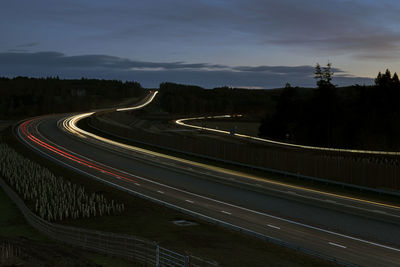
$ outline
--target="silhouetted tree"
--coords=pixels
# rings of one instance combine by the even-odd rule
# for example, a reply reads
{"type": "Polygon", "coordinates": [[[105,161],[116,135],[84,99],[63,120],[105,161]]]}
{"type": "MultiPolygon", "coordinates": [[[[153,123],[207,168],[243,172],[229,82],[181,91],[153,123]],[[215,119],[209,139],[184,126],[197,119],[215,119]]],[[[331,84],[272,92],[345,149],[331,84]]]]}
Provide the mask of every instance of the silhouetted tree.
{"type": "Polygon", "coordinates": [[[318,90],[312,90],[312,94],[303,89],[297,91],[297,95],[291,95],[290,91],[284,90],[276,105],[276,112],[269,115],[262,122],[260,129],[260,135],[278,139],[285,139],[285,135],[289,134],[290,140],[297,143],[329,147],[340,147],[364,149],[400,151],[400,106],[397,102],[400,98],[400,82],[397,73],[392,74],[388,69],[383,73],[379,73],[375,80],[376,86],[353,86],[342,88],[337,88],[331,84],[332,73],[329,66],[322,68],[317,64],[315,70],[315,77],[318,83],[318,90]]]}
{"type": "Polygon", "coordinates": [[[394,85],[399,85],[400,83],[399,77],[398,76],[396,72],[395,72],[392,78],[392,81],[394,85]]]}
{"type": "Polygon", "coordinates": [[[319,89],[329,88],[333,88],[335,86],[331,83],[333,74],[334,74],[331,67],[332,67],[332,64],[330,63],[327,64],[326,67],[321,68],[321,67],[318,62],[316,65],[314,74],[316,75],[314,77],[317,81],[317,85],[319,89]]]}
{"type": "Polygon", "coordinates": [[[378,75],[375,80],[375,85],[379,87],[386,88],[388,88],[399,85],[400,84],[398,75],[396,74],[398,73],[394,73],[393,78],[389,69],[386,69],[385,73],[383,75],[380,71],[378,74],[378,75]]]}

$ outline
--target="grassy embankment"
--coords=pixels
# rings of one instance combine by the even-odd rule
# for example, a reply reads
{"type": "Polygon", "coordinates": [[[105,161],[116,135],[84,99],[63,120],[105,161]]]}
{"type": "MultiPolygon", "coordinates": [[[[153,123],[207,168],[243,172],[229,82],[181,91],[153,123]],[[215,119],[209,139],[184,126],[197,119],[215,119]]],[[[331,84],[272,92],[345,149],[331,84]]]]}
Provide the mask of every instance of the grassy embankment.
{"type": "MultiPolygon", "coordinates": [[[[22,239],[33,247],[24,247],[30,257],[29,260],[43,264],[61,264],[64,262],[69,262],[72,258],[75,263],[98,266],[132,266],[134,263],[104,255],[82,250],[78,250],[69,246],[49,239],[37,231],[29,225],[14,203],[11,201],[0,187],[0,208],[1,212],[0,221],[0,240],[20,240],[22,239]],[[30,252],[38,253],[35,246],[45,249],[47,253],[40,253],[34,256],[30,255],[30,252]],[[61,255],[64,259],[61,260],[57,257],[61,255]],[[47,251],[51,251],[50,255],[47,251]]],[[[22,259],[13,259],[13,262],[19,262],[26,257],[22,257],[22,259]]]]}
{"type": "MultiPolygon", "coordinates": [[[[21,242],[19,246],[25,254],[8,260],[7,263],[14,264],[35,264],[48,266],[58,264],[58,265],[74,263],[80,266],[125,266],[140,266],[139,264],[108,256],[88,251],[80,250],[50,239],[29,225],[18,208],[11,200],[0,187],[0,209],[1,213],[0,220],[0,241],[7,242],[7,240],[21,242]]],[[[0,142],[2,139],[2,134],[0,131],[0,142]]],[[[6,126],[4,122],[1,126],[6,126]]]]}

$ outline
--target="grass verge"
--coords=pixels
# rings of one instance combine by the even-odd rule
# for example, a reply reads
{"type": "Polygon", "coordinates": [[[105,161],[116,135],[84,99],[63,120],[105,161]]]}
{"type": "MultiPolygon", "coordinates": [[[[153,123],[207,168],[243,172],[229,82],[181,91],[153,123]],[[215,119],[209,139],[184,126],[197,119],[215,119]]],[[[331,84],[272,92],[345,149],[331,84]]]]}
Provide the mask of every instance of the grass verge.
{"type": "Polygon", "coordinates": [[[0,220],[0,240],[18,241],[19,244],[22,239],[24,246],[23,250],[28,254],[17,259],[13,259],[9,264],[22,264],[26,263],[33,266],[50,266],[56,262],[59,266],[64,266],[61,264],[70,264],[72,259],[76,266],[118,266],[122,267],[133,266],[141,266],[140,264],[97,253],[74,248],[56,241],[50,239],[46,236],[40,233],[27,222],[18,208],[0,187],[0,209],[1,213],[0,220]]]}
{"type": "MultiPolygon", "coordinates": [[[[77,249],[61,243],[52,240],[40,233],[28,224],[16,205],[11,201],[0,187],[0,208],[1,212],[0,221],[0,240],[23,240],[24,251],[29,255],[20,258],[28,258],[31,264],[46,264],[48,265],[56,262],[59,264],[70,262],[72,258],[75,265],[82,266],[140,266],[139,264],[116,258],[92,252],[77,249]],[[62,256],[62,259],[54,259],[60,256],[62,256]]],[[[20,259],[16,261],[18,262],[22,261],[20,259]]]]}

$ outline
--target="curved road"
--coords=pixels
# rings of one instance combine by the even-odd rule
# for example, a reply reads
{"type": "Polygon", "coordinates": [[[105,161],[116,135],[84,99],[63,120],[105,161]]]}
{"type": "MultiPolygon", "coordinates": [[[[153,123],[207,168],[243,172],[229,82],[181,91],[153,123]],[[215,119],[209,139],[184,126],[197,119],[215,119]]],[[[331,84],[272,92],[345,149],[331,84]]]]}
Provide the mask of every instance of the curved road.
{"type": "Polygon", "coordinates": [[[90,136],[83,136],[79,133],[71,134],[62,129],[63,121],[70,116],[60,115],[53,115],[32,119],[21,123],[17,129],[19,138],[33,149],[54,161],[67,167],[131,193],[229,227],[235,228],[266,239],[270,238],[277,242],[284,241],[324,255],[328,255],[339,260],[364,266],[400,266],[400,229],[399,224],[390,223],[352,214],[325,207],[333,203],[364,209],[374,210],[377,217],[384,214],[393,215],[396,220],[399,212],[398,207],[376,203],[370,203],[324,195],[325,204],[314,205],[309,201],[300,201],[296,199],[313,198],[321,198],[320,194],[293,189],[285,191],[287,196],[279,197],[282,186],[272,192],[265,191],[259,192],[230,183],[215,182],[220,178],[229,179],[240,179],[238,177],[172,159],[160,157],[147,151],[118,146],[100,141],[90,136]]]}
{"type": "MultiPolygon", "coordinates": [[[[364,150],[337,148],[320,147],[303,145],[283,142],[273,140],[269,139],[261,138],[238,133],[235,133],[235,136],[241,138],[248,139],[285,147],[297,148],[311,150],[315,150],[337,152],[343,152],[357,154],[387,155],[394,156],[400,156],[400,152],[390,151],[382,151],[364,150]]],[[[239,117],[243,115],[220,115],[218,116],[198,117],[186,118],[175,120],[175,123],[178,125],[200,130],[202,130],[230,135],[231,133],[228,131],[210,128],[195,125],[188,123],[189,121],[211,119],[215,119],[239,117]]]]}

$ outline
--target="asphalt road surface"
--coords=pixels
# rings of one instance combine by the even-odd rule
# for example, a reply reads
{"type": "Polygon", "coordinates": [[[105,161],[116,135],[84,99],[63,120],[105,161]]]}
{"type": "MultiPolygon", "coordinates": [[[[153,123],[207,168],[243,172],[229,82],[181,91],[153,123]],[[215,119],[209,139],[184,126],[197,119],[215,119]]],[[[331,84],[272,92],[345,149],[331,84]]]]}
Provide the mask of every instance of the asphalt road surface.
{"type": "Polygon", "coordinates": [[[18,126],[18,134],[21,140],[38,152],[63,165],[136,195],[144,197],[219,223],[231,227],[260,236],[264,236],[289,243],[346,262],[364,266],[400,266],[400,228],[399,224],[374,219],[373,216],[360,216],[359,210],[367,210],[375,212],[376,216],[385,215],[393,215],[392,219],[396,220],[399,211],[398,207],[385,206],[378,203],[370,203],[311,192],[303,191],[297,188],[286,188],[282,185],[262,184],[263,190],[253,190],[249,188],[238,186],[234,183],[220,182],[219,178],[236,180],[247,179],[225,173],[221,173],[217,170],[204,168],[161,157],[154,154],[120,148],[94,140],[89,137],[80,139],[67,133],[60,128],[60,122],[66,115],[51,115],[30,120],[18,126]],[[352,214],[352,206],[356,212],[352,214]],[[330,207],[337,204],[337,208],[330,207]],[[267,190],[270,185],[271,191],[267,190]]]}

